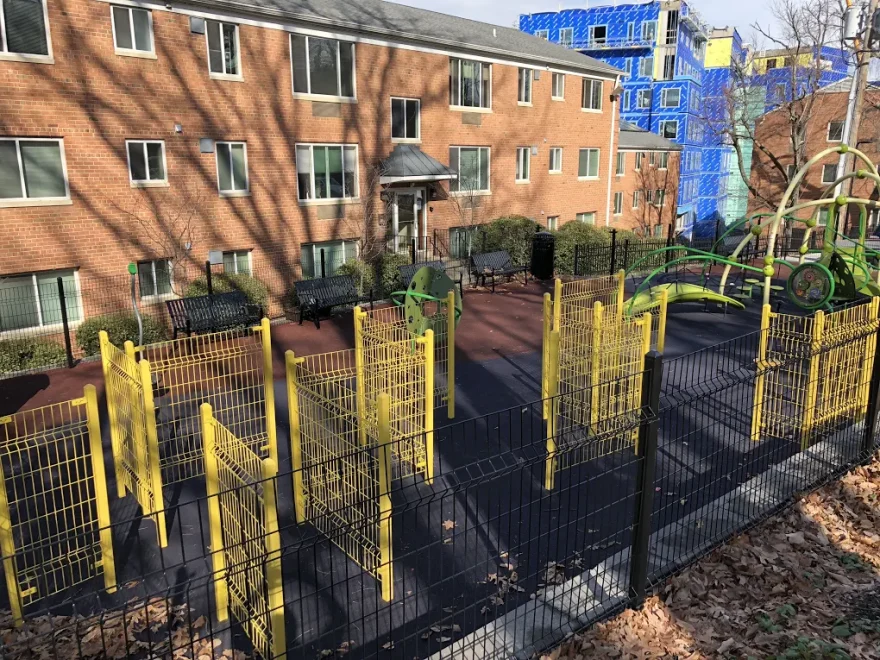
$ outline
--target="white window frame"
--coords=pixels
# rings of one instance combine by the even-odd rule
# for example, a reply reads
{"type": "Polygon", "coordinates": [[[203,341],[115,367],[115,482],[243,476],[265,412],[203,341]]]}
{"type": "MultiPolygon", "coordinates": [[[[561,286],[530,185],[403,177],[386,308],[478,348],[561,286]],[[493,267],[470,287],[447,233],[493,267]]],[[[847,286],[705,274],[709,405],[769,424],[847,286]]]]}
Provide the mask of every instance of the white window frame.
{"type": "Polygon", "coordinates": [[[394,143],[421,143],[421,101],[417,98],[392,96],[390,101],[391,105],[391,141],[394,143]],[[416,131],[417,135],[414,137],[396,137],[392,134],[394,129],[393,122],[393,109],[394,101],[404,101],[404,115],[406,108],[406,102],[416,102],[418,105],[418,109],[416,125],[416,131]]]}
{"type": "Polygon", "coordinates": [[[553,72],[551,79],[551,100],[558,101],[565,101],[565,74],[556,72],[553,72]],[[555,95],[556,91],[561,91],[561,95],[555,95]],[[555,84],[557,80],[561,81],[559,85],[555,84]],[[558,90],[557,87],[561,87],[561,90],[558,90]]]}
{"type": "Polygon", "coordinates": [[[305,46],[306,60],[306,77],[308,92],[295,92],[295,67],[293,49],[293,33],[288,39],[291,73],[291,88],[293,97],[306,100],[317,100],[326,102],[353,103],[357,102],[357,48],[355,42],[329,37],[315,37],[338,41],[336,53],[337,77],[337,90],[342,91],[340,45],[344,43],[352,45],[352,96],[328,95],[312,92],[308,42],[310,35],[297,33],[297,36],[303,36],[306,40],[305,46]]]}
{"type": "Polygon", "coordinates": [[[613,206],[613,216],[621,216],[623,213],[623,197],[624,193],[620,191],[614,193],[613,206]]]}
{"type": "Polygon", "coordinates": [[[624,64],[623,68],[627,76],[625,77],[632,78],[633,62],[632,58],[625,58],[624,64]]]}
{"type": "Polygon", "coordinates": [[[550,149],[549,174],[561,174],[563,171],[563,147],[551,147],[550,149]],[[558,167],[554,170],[554,156],[558,154],[558,167]]]}
{"type": "Polygon", "coordinates": [[[516,154],[516,170],[515,179],[516,183],[522,184],[530,182],[531,164],[530,165],[531,151],[531,147],[517,147],[516,154]]]}
{"type": "Polygon", "coordinates": [[[586,224],[590,225],[595,226],[596,222],[596,217],[597,213],[594,211],[589,212],[578,212],[576,215],[576,221],[586,224]],[[590,216],[591,221],[586,220],[590,216]]]}
{"type": "Polygon", "coordinates": [[[125,142],[125,148],[128,171],[131,188],[160,187],[168,187],[168,175],[166,151],[164,140],[128,139],[125,142]],[[148,144],[161,144],[164,179],[154,179],[136,180],[132,178],[132,172],[129,148],[129,144],[141,144],[144,152],[144,159],[147,169],[147,175],[149,178],[149,167],[146,149],[148,144]]]}
{"type": "Polygon", "coordinates": [[[639,63],[639,77],[644,78],[654,78],[654,60],[653,56],[642,58],[639,63]],[[645,68],[649,69],[647,73],[645,73],[645,68]],[[650,64],[646,67],[646,63],[650,64]]]}
{"type": "Polygon", "coordinates": [[[641,191],[637,190],[632,192],[632,209],[637,209],[640,207],[640,203],[641,191]]]}
{"type": "Polygon", "coordinates": [[[676,109],[680,107],[681,101],[681,88],[664,88],[661,93],[661,102],[660,107],[666,109],[676,109]],[[678,100],[676,104],[672,105],[668,103],[668,97],[670,92],[678,92],[678,100]]]}
{"type": "Polygon", "coordinates": [[[566,47],[571,47],[574,43],[574,27],[564,27],[559,29],[559,45],[566,47]],[[564,34],[568,34],[570,38],[566,39],[564,38],[564,34]]]}
{"type": "Polygon", "coordinates": [[[659,123],[659,132],[660,136],[670,140],[675,140],[679,139],[679,120],[661,120],[659,123]],[[664,129],[667,124],[675,124],[675,136],[670,138],[665,135],[664,129]]]}
{"type": "MultiPolygon", "coordinates": [[[[215,141],[215,166],[216,168],[218,192],[223,197],[250,196],[250,191],[249,164],[248,162],[247,143],[244,141],[215,141]],[[244,148],[243,150],[245,166],[245,172],[246,188],[243,190],[232,190],[224,191],[220,189],[219,152],[217,146],[223,144],[234,145],[242,144],[244,148]]],[[[232,161],[230,160],[230,171],[233,183],[234,177],[232,167],[232,161]]],[[[230,148],[230,158],[231,160],[232,152],[230,148]]]]}
{"type": "Polygon", "coordinates": [[[832,120],[834,121],[829,122],[827,132],[827,141],[831,143],[835,143],[842,142],[843,138],[843,133],[845,129],[845,122],[837,120],[832,120]],[[832,139],[831,134],[831,129],[834,124],[840,124],[840,133],[841,137],[838,139],[832,139]]]}
{"type": "Polygon", "coordinates": [[[644,152],[636,152],[634,171],[641,171],[643,165],[644,157],[644,152]]]}
{"type": "Polygon", "coordinates": [[[652,90],[648,89],[641,89],[637,90],[637,94],[636,109],[650,109],[653,101],[653,97],[652,90]],[[644,104],[644,99],[647,99],[647,105],[644,104]]]}
{"type": "Polygon", "coordinates": [[[654,202],[657,207],[661,207],[665,204],[666,190],[664,189],[657,189],[654,196],[655,200],[654,202]]]}
{"type": "Polygon", "coordinates": [[[656,43],[657,35],[657,21],[644,21],[641,25],[641,31],[642,41],[648,41],[652,38],[648,34],[648,29],[652,27],[654,34],[652,43],[656,43]]]}
{"type": "Polygon", "coordinates": [[[46,32],[47,55],[12,52],[5,49],[8,47],[5,29],[5,18],[2,3],[0,1],[0,33],[3,49],[0,49],[0,60],[50,64],[54,64],[54,59],[48,11],[48,0],[41,0],[43,12],[43,19],[46,32]]]}
{"type": "Polygon", "coordinates": [[[669,152],[660,152],[659,158],[658,169],[662,171],[668,170],[669,152]]]}
{"type": "Polygon", "coordinates": [[[0,198],[0,208],[48,206],[57,205],[72,205],[66,160],[64,140],[60,138],[32,138],[0,137],[0,142],[14,142],[16,146],[16,153],[22,189],[23,194],[27,193],[24,169],[20,146],[21,142],[58,142],[65,188],[65,195],[61,197],[45,197],[0,198]]]}
{"type": "Polygon", "coordinates": [[[310,173],[310,198],[299,198],[299,186],[298,175],[301,173],[297,162],[297,197],[299,205],[315,205],[326,204],[355,203],[360,200],[360,174],[359,145],[355,143],[309,143],[304,142],[295,144],[294,154],[296,159],[297,150],[301,147],[309,147],[312,166],[310,173]],[[343,175],[345,170],[345,147],[354,147],[355,153],[356,170],[355,174],[357,195],[353,197],[329,198],[317,198],[315,193],[314,152],[314,147],[338,147],[342,149],[343,175]]]}
{"type": "Polygon", "coordinates": [[[533,71],[528,68],[520,67],[518,70],[518,105],[523,106],[532,106],[533,90],[533,71]]]}
{"type": "Polygon", "coordinates": [[[473,190],[457,191],[450,190],[449,194],[455,196],[470,195],[490,195],[492,182],[491,161],[491,147],[474,145],[450,145],[450,150],[458,150],[458,161],[460,169],[460,149],[477,149],[480,156],[479,162],[482,163],[482,153],[485,152],[487,164],[487,178],[488,188],[484,190],[482,189],[473,190]]]}
{"type": "Polygon", "coordinates": [[[824,164],[822,168],[822,173],[821,180],[822,184],[826,185],[831,184],[835,182],[837,178],[837,164],[824,164]],[[830,168],[832,172],[832,178],[828,180],[825,175],[830,168]]]}
{"type": "Polygon", "coordinates": [[[582,84],[582,91],[581,108],[582,112],[597,113],[602,113],[604,106],[604,81],[598,79],[588,78],[584,77],[582,84]],[[594,88],[597,83],[600,89],[599,98],[599,108],[586,107],[587,100],[592,101],[594,88]],[[588,84],[590,91],[589,95],[587,91],[588,84]]]}
{"type": "Polygon", "coordinates": [[[116,5],[110,4],[110,12],[111,28],[115,54],[121,56],[148,59],[156,59],[154,31],[152,10],[139,7],[116,5]],[[144,11],[148,17],[150,45],[150,50],[146,51],[139,50],[135,48],[128,49],[119,47],[117,41],[117,36],[116,25],[114,17],[114,9],[118,9],[127,11],[129,15],[129,25],[131,33],[131,43],[135,45],[134,23],[132,14],[136,11],[144,11]]]}
{"type": "MultiPolygon", "coordinates": [[[[241,52],[240,25],[224,20],[206,19],[205,24],[205,42],[209,77],[216,80],[243,81],[243,64],[241,56],[241,52]],[[218,23],[220,31],[220,43],[222,49],[224,44],[222,30],[223,25],[234,25],[235,31],[236,61],[238,65],[239,73],[235,74],[211,72],[210,48],[208,36],[211,23],[218,23]]],[[[225,51],[222,51],[223,55],[222,60],[225,71],[226,64],[225,51]]]]}
{"type": "MultiPolygon", "coordinates": [[[[320,268],[320,260],[319,251],[324,246],[331,245],[337,243],[341,243],[343,248],[343,255],[345,252],[345,244],[349,243],[353,243],[355,248],[355,258],[358,259],[360,257],[359,246],[360,248],[359,239],[353,238],[348,239],[339,239],[300,244],[300,252],[305,247],[310,247],[312,251],[312,258],[313,278],[319,278],[315,271],[316,267],[320,268]]],[[[301,273],[305,277],[305,272],[301,273]]],[[[302,270],[302,263],[300,265],[302,270]]]]}
{"type": "Polygon", "coordinates": [[[37,317],[39,325],[0,331],[0,338],[15,338],[39,336],[56,332],[63,328],[63,323],[54,323],[47,325],[43,323],[42,309],[40,303],[37,275],[48,273],[61,273],[72,271],[74,278],[76,297],[75,303],[78,320],[69,320],[68,327],[77,328],[84,321],[84,311],[82,301],[82,289],[80,284],[79,269],[74,267],[24,273],[9,275],[10,278],[27,277],[31,278],[35,298],[37,317]]]}
{"type": "Polygon", "coordinates": [[[557,231],[559,226],[559,215],[553,216],[548,216],[547,221],[547,229],[551,231],[557,231]]]}
{"type": "Polygon", "coordinates": [[[616,166],[616,176],[621,177],[625,176],[626,170],[626,152],[622,151],[618,151],[617,155],[616,166]]]}
{"type": "MultiPolygon", "coordinates": [[[[249,249],[244,250],[226,250],[222,251],[222,255],[224,256],[231,254],[233,255],[234,270],[234,274],[245,274],[251,276],[253,275],[253,261],[252,263],[253,250],[249,249]],[[238,255],[246,252],[248,261],[248,273],[240,273],[238,267],[238,255]]],[[[224,264],[224,273],[226,268],[224,264]]]]}
{"type": "Polygon", "coordinates": [[[547,29],[543,29],[541,30],[536,30],[534,34],[534,36],[540,39],[547,40],[549,40],[549,30],[547,29]]]}
{"type": "Polygon", "coordinates": [[[165,294],[140,295],[140,300],[145,301],[153,301],[151,302],[173,299],[177,297],[174,291],[174,273],[170,258],[159,258],[157,259],[150,259],[137,262],[138,282],[138,291],[141,292],[140,277],[140,265],[148,263],[151,265],[151,272],[154,290],[158,290],[156,279],[156,271],[155,266],[157,262],[163,261],[169,263],[169,284],[171,291],[165,294]]]}
{"type": "Polygon", "coordinates": [[[491,64],[492,63],[460,57],[450,56],[450,61],[454,61],[458,63],[458,81],[459,79],[457,104],[450,98],[450,109],[453,110],[469,112],[492,112],[493,90],[493,68],[491,64]],[[461,81],[461,71],[463,62],[470,62],[481,65],[481,71],[484,72],[488,69],[488,99],[483,99],[482,88],[482,84],[483,78],[481,73],[481,105],[477,106],[465,106],[461,105],[462,86],[461,81]]]}
{"type": "Polygon", "coordinates": [[[584,181],[594,181],[600,179],[601,169],[601,150],[598,148],[580,148],[578,154],[578,179],[584,181]],[[589,176],[589,158],[588,161],[587,176],[581,176],[579,168],[580,160],[580,155],[582,151],[594,152],[596,153],[597,169],[596,167],[597,172],[596,176],[589,176]]]}

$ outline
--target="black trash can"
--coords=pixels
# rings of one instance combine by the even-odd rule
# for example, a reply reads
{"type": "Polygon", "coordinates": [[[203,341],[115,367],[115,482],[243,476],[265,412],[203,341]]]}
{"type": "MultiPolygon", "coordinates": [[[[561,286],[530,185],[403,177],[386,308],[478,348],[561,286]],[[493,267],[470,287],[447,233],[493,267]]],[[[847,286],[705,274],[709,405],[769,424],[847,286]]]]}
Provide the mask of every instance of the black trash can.
{"type": "Polygon", "coordinates": [[[536,233],[533,238],[532,255],[530,271],[535,278],[539,280],[549,280],[553,278],[554,272],[555,238],[553,234],[545,231],[536,233]]]}

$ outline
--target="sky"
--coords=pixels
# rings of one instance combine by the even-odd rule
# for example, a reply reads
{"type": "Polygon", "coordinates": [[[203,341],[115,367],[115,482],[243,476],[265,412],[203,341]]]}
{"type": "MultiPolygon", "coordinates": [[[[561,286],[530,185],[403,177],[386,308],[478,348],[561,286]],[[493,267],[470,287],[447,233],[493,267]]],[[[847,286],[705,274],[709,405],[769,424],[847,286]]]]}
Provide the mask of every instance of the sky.
{"type": "MultiPolygon", "coordinates": [[[[562,2],[549,0],[448,0],[441,2],[434,0],[398,0],[403,4],[414,6],[481,21],[507,26],[516,26],[520,14],[525,13],[555,10],[559,8],[569,8],[586,7],[588,2],[562,2]]],[[[693,5],[713,27],[736,26],[744,40],[749,41],[755,34],[750,26],[757,21],[763,26],[773,23],[768,8],[768,0],[695,0],[693,5]]],[[[612,4],[614,0],[592,0],[591,6],[602,4],[612,4]]]]}

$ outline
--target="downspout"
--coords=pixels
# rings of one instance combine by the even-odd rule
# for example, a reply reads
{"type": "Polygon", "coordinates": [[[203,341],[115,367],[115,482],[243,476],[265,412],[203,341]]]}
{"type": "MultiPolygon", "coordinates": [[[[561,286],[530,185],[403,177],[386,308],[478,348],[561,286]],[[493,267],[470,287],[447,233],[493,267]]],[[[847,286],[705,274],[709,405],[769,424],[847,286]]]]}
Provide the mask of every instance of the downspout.
{"type": "Polygon", "coordinates": [[[615,77],[615,85],[612,94],[612,110],[611,133],[609,152],[609,157],[608,178],[606,204],[606,227],[610,227],[611,217],[612,189],[612,183],[614,179],[614,171],[616,158],[614,152],[616,124],[618,96],[617,91],[620,86],[620,76],[615,77]]]}

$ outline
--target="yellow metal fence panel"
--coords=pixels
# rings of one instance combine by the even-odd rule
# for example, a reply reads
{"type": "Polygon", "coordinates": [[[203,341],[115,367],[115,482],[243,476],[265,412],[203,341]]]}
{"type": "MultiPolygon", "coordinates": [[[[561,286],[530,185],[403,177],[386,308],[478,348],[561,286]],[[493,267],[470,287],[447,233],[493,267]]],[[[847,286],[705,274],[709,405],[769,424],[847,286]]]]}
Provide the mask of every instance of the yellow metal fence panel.
{"type": "Polygon", "coordinates": [[[20,626],[25,607],[103,573],[106,590],[115,590],[115,571],[102,447],[97,416],[97,399],[94,386],[87,386],[84,397],[0,418],[0,550],[14,622],[20,626]]]}

